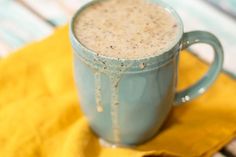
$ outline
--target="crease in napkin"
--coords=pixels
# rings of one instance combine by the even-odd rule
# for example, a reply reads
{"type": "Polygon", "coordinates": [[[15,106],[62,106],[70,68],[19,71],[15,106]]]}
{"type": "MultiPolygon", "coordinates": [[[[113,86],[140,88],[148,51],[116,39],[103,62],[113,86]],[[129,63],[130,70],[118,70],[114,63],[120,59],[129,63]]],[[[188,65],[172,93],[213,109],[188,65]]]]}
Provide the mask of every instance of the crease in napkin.
{"type": "MultiPolygon", "coordinates": [[[[212,87],[203,95],[196,99],[179,107],[174,107],[170,115],[160,133],[152,140],[144,144],[131,149],[129,148],[118,148],[114,149],[101,147],[98,139],[89,128],[88,123],[81,112],[73,78],[72,51],[69,40],[68,29],[68,25],[56,30],[53,35],[41,41],[29,45],[19,50],[5,59],[0,60],[0,157],[121,157],[145,157],[150,155],[161,156],[178,156],[184,157],[205,156],[210,156],[217,151],[233,138],[236,136],[236,81],[222,72],[219,77],[212,87]]],[[[179,85],[180,89],[184,88],[193,83],[205,73],[208,67],[196,57],[186,51],[181,53],[179,81],[179,85]]]]}

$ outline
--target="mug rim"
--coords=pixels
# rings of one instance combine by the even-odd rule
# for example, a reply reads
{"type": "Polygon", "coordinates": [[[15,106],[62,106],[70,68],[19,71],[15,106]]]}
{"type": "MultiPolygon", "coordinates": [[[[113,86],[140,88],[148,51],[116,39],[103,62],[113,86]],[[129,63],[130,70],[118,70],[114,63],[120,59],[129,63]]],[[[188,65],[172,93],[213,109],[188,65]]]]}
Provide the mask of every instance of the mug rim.
{"type": "Polygon", "coordinates": [[[131,58],[131,59],[108,56],[96,53],[96,51],[90,49],[81,43],[77,37],[75,31],[75,25],[77,18],[82,11],[94,4],[106,0],[93,0],[84,4],[77,10],[72,19],[70,23],[70,37],[72,45],[75,51],[74,50],[75,55],[81,58],[88,63],[91,64],[90,61],[99,61],[103,63],[105,62],[112,63],[108,66],[115,68],[122,66],[120,65],[125,65],[127,66],[132,65],[130,69],[131,71],[139,69],[140,71],[140,64],[142,64],[146,66],[158,67],[163,64],[167,62],[169,60],[174,56],[179,53],[180,46],[178,45],[183,37],[184,29],[183,23],[178,13],[169,5],[161,0],[147,0],[151,2],[151,3],[158,4],[162,7],[174,17],[177,23],[179,28],[178,30],[178,34],[174,41],[170,44],[168,46],[166,49],[162,50],[162,52],[156,55],[147,56],[142,58],[131,58]],[[175,46],[177,45],[178,47],[175,46]]]}

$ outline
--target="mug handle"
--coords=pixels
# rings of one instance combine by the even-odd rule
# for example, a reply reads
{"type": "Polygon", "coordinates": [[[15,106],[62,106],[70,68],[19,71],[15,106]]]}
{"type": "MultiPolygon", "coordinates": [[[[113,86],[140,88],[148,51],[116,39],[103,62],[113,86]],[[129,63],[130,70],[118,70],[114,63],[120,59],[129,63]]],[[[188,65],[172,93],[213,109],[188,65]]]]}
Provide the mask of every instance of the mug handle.
{"type": "Polygon", "coordinates": [[[192,45],[198,43],[205,43],[211,45],[214,50],[214,60],[209,70],[205,76],[195,84],[185,90],[176,93],[175,98],[175,105],[179,105],[185,102],[187,102],[200,95],[203,94],[216,79],[222,69],[224,57],[223,50],[222,46],[219,40],[212,34],[208,32],[200,31],[192,31],[194,32],[189,32],[184,34],[182,40],[182,50],[187,48],[192,45]]]}

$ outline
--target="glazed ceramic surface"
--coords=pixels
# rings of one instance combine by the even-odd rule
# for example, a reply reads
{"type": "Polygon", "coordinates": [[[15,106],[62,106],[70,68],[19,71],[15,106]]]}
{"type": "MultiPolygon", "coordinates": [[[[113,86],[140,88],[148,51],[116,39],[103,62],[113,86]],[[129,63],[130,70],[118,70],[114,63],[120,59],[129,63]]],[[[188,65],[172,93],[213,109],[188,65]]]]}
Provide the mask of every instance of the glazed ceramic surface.
{"type": "Polygon", "coordinates": [[[150,2],[160,4],[170,12],[176,19],[180,28],[179,30],[178,37],[174,43],[170,43],[170,46],[161,55],[135,60],[128,60],[103,56],[92,51],[81,44],[74,34],[74,26],[75,20],[82,10],[97,2],[95,1],[88,3],[80,9],[75,15],[71,23],[70,32],[70,37],[74,53],[74,69],[75,79],[79,95],[80,105],[89,122],[92,129],[99,137],[111,143],[119,145],[134,145],[142,143],[148,140],[157,134],[161,126],[167,117],[173,105],[179,105],[192,99],[205,92],[209,86],[213,83],[222,67],[223,61],[223,49],[218,39],[213,35],[207,32],[198,31],[183,33],[183,25],[180,18],[174,10],[159,0],[153,0],[150,2]],[[199,81],[194,85],[184,91],[176,92],[176,88],[178,77],[178,72],[179,56],[180,50],[188,47],[196,43],[205,43],[211,45],[215,51],[215,58],[207,74],[199,81]]]}

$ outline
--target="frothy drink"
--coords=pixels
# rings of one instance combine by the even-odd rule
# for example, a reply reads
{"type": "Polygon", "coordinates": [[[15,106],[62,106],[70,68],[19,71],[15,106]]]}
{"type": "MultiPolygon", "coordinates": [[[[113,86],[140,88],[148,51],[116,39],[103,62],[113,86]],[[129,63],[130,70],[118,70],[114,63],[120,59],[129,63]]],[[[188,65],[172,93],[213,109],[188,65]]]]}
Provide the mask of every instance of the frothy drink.
{"type": "Polygon", "coordinates": [[[159,5],[151,3],[146,0],[104,0],[89,7],[84,10],[77,19],[75,30],[78,39],[83,45],[99,54],[111,57],[129,59],[134,59],[143,58],[160,54],[164,49],[168,48],[169,44],[176,39],[178,28],[178,26],[173,16],[169,12],[159,5]]]}

